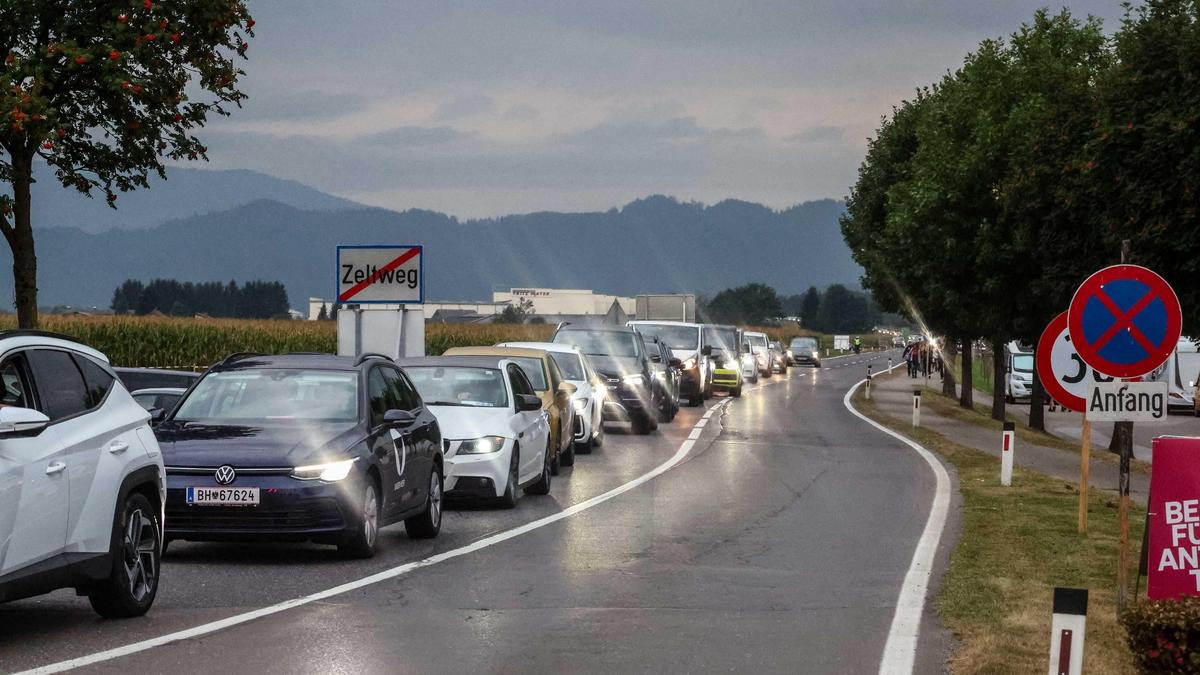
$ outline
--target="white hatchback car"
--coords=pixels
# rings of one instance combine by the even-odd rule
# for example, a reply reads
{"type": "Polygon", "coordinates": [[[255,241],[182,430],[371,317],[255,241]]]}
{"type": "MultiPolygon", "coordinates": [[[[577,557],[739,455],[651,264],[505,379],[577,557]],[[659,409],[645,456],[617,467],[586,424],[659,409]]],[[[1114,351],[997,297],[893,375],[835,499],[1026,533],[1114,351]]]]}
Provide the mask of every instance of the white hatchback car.
{"type": "Polygon", "coordinates": [[[503,508],[515,508],[521,492],[543,495],[549,492],[552,470],[550,426],[540,398],[518,363],[501,356],[441,356],[397,361],[417,390],[426,407],[436,416],[443,437],[445,464],[445,493],[448,498],[481,498],[498,501],[503,508]]]}
{"type": "Polygon", "coordinates": [[[571,396],[575,412],[573,435],[575,451],[580,454],[589,454],[593,448],[603,445],[604,433],[602,421],[603,403],[608,388],[596,373],[586,355],[577,347],[565,344],[545,342],[507,342],[496,345],[502,347],[528,348],[543,350],[549,353],[562,374],[563,379],[576,386],[576,392],[571,396]]]}
{"type": "Polygon", "coordinates": [[[148,424],[149,416],[116,377],[103,354],[68,337],[36,331],[0,331],[0,601],[15,600],[70,586],[88,597],[96,612],[107,617],[140,616],[150,609],[159,587],[165,477],[162,455],[148,424]]]}

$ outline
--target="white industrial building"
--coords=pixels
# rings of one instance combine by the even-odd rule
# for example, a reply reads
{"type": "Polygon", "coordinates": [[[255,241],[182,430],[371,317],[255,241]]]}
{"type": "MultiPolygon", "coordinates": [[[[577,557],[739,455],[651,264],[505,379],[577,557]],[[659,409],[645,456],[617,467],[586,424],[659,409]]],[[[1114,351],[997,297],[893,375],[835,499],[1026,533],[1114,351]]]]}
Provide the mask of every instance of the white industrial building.
{"type": "MultiPolygon", "coordinates": [[[[483,320],[503,312],[506,307],[519,304],[525,300],[532,302],[532,315],[555,317],[598,316],[607,316],[615,302],[624,314],[633,315],[637,304],[633,298],[596,293],[586,289],[557,289],[524,287],[493,293],[492,302],[480,301],[458,301],[426,302],[422,306],[426,321],[435,320],[439,315],[476,316],[483,320]]],[[[316,320],[323,305],[328,316],[333,306],[333,301],[321,298],[309,297],[307,316],[308,320],[316,320]]]]}

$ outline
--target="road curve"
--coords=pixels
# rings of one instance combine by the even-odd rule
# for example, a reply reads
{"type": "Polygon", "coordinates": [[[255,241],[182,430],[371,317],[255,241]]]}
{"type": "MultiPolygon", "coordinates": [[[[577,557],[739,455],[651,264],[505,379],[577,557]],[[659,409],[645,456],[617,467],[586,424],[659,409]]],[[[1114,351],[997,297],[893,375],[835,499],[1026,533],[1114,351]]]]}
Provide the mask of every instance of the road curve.
{"type": "MultiPolygon", "coordinates": [[[[556,479],[549,498],[526,497],[513,512],[461,508],[447,512],[442,535],[434,541],[410,541],[399,526],[383,530],[380,555],[369,561],[342,561],[332,549],[314,546],[245,546],[174,543],[164,562],[162,588],[151,616],[133,621],[101,621],[69,591],[0,606],[0,672],[17,672],[83,658],[233,617],[380,574],[380,580],[220,630],[88,664],[78,672],[339,672],[694,672],[865,673],[878,671],[900,590],[929,513],[935,482],[927,463],[910,449],[847,412],[841,398],[871,362],[878,372],[886,354],[829,359],[822,369],[792,369],[713,412],[686,408],[657,434],[640,438],[613,427],[604,446],[556,479]],[[597,504],[594,498],[616,489],[624,490],[597,504]],[[437,564],[412,565],[432,557],[437,564]]],[[[941,672],[949,642],[926,603],[914,672],[941,672]]],[[[945,537],[937,568],[945,564],[945,537]]]]}

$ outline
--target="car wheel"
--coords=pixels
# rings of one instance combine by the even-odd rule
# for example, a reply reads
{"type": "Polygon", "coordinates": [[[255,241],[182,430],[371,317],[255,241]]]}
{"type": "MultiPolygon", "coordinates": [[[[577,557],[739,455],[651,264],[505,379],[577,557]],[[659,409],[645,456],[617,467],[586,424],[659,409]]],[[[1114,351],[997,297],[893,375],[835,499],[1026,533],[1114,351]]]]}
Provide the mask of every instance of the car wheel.
{"type": "Polygon", "coordinates": [[[126,618],[144,615],[152,605],[157,594],[161,556],[161,531],[156,510],[144,495],[136,493],[128,496],[115,517],[111,541],[112,567],[108,578],[89,592],[89,601],[96,612],[105,618],[126,618]]]}
{"type": "Polygon", "coordinates": [[[605,439],[605,433],[602,420],[596,427],[591,444],[593,448],[602,446],[605,439]]]}
{"type": "Polygon", "coordinates": [[[551,448],[548,443],[544,457],[542,472],[537,481],[524,489],[525,493],[529,495],[545,495],[549,494],[552,477],[551,463],[550,456],[551,448]]]}
{"type": "Polygon", "coordinates": [[[442,519],[442,478],[440,470],[435,466],[430,475],[430,484],[425,509],[418,515],[405,520],[405,527],[408,534],[411,538],[423,539],[434,538],[439,533],[442,519]]]}
{"type": "Polygon", "coordinates": [[[591,454],[594,444],[595,433],[594,433],[588,435],[586,441],[576,441],[573,445],[575,454],[591,454]]]}
{"type": "Polygon", "coordinates": [[[364,489],[361,503],[360,522],[348,541],[338,546],[339,552],[346,558],[364,559],[372,557],[376,551],[378,536],[380,508],[378,494],[378,488],[373,477],[368,477],[364,489]]]}
{"type": "Polygon", "coordinates": [[[740,385],[730,391],[731,396],[734,398],[740,398],[742,394],[742,386],[740,385]]]}
{"type": "Polygon", "coordinates": [[[688,397],[688,403],[689,407],[697,407],[702,405],[704,398],[702,394],[698,394],[688,397]]]}
{"type": "Polygon", "coordinates": [[[658,422],[665,423],[670,422],[672,416],[671,411],[671,402],[664,395],[660,400],[656,408],[656,421],[658,422]]]}
{"type": "Polygon", "coordinates": [[[570,467],[574,465],[575,459],[575,444],[573,440],[567,444],[567,449],[561,453],[560,462],[561,466],[570,467]]]}
{"type": "Polygon", "coordinates": [[[498,498],[498,503],[501,509],[511,509],[515,508],[520,496],[520,492],[518,488],[519,474],[519,447],[514,447],[512,455],[506,488],[502,496],[498,498]]]}

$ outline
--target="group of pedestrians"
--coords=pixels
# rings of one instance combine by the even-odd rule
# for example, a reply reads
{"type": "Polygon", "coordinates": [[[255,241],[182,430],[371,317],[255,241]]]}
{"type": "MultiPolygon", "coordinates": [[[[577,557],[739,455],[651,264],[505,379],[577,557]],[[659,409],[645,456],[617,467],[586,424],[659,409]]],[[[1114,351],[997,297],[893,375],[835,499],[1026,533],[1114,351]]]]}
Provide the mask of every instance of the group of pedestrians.
{"type": "Polygon", "coordinates": [[[940,378],[943,374],[943,361],[940,350],[936,344],[924,340],[907,344],[902,356],[906,363],[909,377],[914,378],[921,376],[928,378],[935,373],[940,378]]]}

